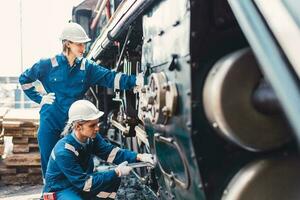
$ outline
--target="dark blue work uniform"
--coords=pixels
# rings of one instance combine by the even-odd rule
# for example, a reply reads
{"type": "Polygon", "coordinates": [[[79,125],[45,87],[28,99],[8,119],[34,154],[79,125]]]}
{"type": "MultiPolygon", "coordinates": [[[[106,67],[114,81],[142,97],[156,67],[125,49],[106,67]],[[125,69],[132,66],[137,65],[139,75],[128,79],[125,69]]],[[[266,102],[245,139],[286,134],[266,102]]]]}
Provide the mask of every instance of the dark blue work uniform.
{"type": "Polygon", "coordinates": [[[92,155],[96,155],[108,162],[118,164],[124,161],[128,161],[129,163],[136,162],[137,153],[116,147],[111,144],[106,142],[98,133],[95,139],[88,139],[86,143],[79,142],[74,133],[72,133],[59,140],[53,149],[50,156],[45,178],[46,182],[44,190],[46,192],[56,192],[57,199],[70,199],[74,200],[81,199],[92,199],[93,197],[108,198],[106,197],[114,198],[120,183],[120,179],[116,174],[114,170],[110,170],[102,172],[93,172],[94,167],[92,155]]]}
{"type": "Polygon", "coordinates": [[[19,81],[23,90],[28,97],[36,103],[40,103],[42,99],[41,94],[36,91],[33,82],[39,80],[43,85],[47,93],[55,93],[56,98],[53,104],[47,104],[43,105],[40,111],[40,124],[38,132],[38,140],[41,157],[41,161],[43,176],[44,176],[51,151],[56,143],[60,138],[60,133],[62,132],[68,117],[68,112],[70,105],[74,102],[83,98],[90,86],[97,85],[118,89],[130,89],[134,87],[136,82],[136,77],[114,72],[107,69],[90,60],[76,58],[74,65],[71,68],[67,59],[62,53],[50,59],[42,59],[24,72],[19,78],[19,81]]]}

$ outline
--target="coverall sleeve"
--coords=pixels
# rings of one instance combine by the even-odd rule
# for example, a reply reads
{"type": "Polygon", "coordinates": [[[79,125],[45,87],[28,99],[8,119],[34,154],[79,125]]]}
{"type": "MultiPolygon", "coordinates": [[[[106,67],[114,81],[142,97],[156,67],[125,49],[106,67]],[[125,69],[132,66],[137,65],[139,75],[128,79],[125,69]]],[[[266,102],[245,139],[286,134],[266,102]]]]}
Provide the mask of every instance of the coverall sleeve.
{"type": "Polygon", "coordinates": [[[127,90],[133,88],[136,84],[136,77],[132,75],[128,75],[121,73],[117,73],[113,71],[107,69],[102,66],[97,64],[97,63],[91,61],[87,61],[85,62],[89,62],[90,66],[89,70],[89,76],[88,78],[90,82],[90,85],[98,85],[116,89],[127,90]]]}
{"type": "Polygon", "coordinates": [[[41,69],[42,67],[41,63],[43,62],[41,61],[39,61],[20,75],[19,80],[21,87],[25,94],[33,101],[39,104],[41,102],[42,98],[41,94],[37,91],[33,84],[36,80],[41,80],[42,74],[43,69],[41,69]]]}
{"type": "Polygon", "coordinates": [[[64,152],[62,153],[58,153],[55,155],[55,159],[58,166],[62,172],[67,178],[73,186],[80,190],[84,192],[88,192],[93,194],[97,194],[102,191],[109,192],[113,192],[117,189],[120,179],[116,174],[114,170],[110,170],[103,172],[97,172],[90,174],[85,173],[78,162],[75,153],[73,156],[71,152],[64,152]]]}
{"type": "Polygon", "coordinates": [[[105,141],[100,135],[101,134],[97,134],[97,135],[94,142],[94,149],[95,155],[99,156],[101,159],[105,160],[110,163],[120,164],[121,163],[125,161],[127,161],[130,163],[136,162],[137,153],[135,152],[124,149],[122,149],[111,144],[105,141]]]}

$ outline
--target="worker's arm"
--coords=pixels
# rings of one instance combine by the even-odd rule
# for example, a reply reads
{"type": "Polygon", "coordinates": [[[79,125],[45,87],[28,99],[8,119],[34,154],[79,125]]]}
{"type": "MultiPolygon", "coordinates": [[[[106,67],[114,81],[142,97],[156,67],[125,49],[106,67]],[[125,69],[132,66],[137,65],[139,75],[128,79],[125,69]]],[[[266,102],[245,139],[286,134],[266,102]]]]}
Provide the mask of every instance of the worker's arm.
{"type": "Polygon", "coordinates": [[[41,102],[42,98],[41,94],[40,93],[36,91],[36,89],[33,84],[36,80],[41,80],[43,73],[45,70],[44,64],[42,64],[42,63],[46,62],[41,60],[41,61],[38,62],[21,74],[19,78],[19,82],[24,93],[33,101],[39,104],[41,102]]]}
{"type": "Polygon", "coordinates": [[[89,192],[96,195],[102,191],[108,192],[112,192],[116,191],[120,181],[115,171],[116,170],[111,170],[103,172],[98,172],[90,174],[85,173],[78,162],[78,159],[75,154],[71,151],[67,151],[59,152],[55,154],[55,160],[58,166],[62,172],[67,178],[73,186],[80,190],[84,192],[89,192]]]}
{"type": "Polygon", "coordinates": [[[96,138],[94,140],[94,144],[93,149],[94,153],[102,159],[107,161],[108,162],[118,164],[122,163],[123,161],[127,161],[130,163],[136,162],[137,160],[137,153],[135,152],[124,149],[122,149],[111,144],[105,141],[100,135],[101,134],[97,134],[96,138]]]}
{"type": "Polygon", "coordinates": [[[86,65],[88,65],[88,80],[90,85],[99,85],[111,88],[124,90],[131,89],[136,85],[136,77],[132,75],[128,75],[121,73],[117,73],[113,71],[107,69],[99,65],[94,62],[87,60],[86,61],[86,65]]]}

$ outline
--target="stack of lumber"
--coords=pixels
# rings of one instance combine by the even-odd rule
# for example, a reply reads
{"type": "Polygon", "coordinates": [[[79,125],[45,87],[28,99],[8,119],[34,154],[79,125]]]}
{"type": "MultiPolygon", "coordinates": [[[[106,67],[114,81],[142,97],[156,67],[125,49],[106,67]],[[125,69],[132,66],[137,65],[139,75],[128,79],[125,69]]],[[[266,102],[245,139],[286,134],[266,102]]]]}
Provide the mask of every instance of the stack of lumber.
{"type": "Polygon", "coordinates": [[[0,182],[3,184],[10,185],[33,184],[42,183],[40,164],[40,158],[38,146],[37,141],[37,131],[39,123],[39,115],[38,110],[34,109],[11,109],[4,115],[2,124],[3,126],[4,137],[12,137],[12,141],[13,145],[12,154],[7,155],[0,163],[0,182]]]}
{"type": "Polygon", "coordinates": [[[4,143],[4,137],[2,125],[4,115],[7,113],[8,109],[9,108],[0,108],[0,158],[3,154],[4,150],[4,146],[3,141],[4,143]]]}

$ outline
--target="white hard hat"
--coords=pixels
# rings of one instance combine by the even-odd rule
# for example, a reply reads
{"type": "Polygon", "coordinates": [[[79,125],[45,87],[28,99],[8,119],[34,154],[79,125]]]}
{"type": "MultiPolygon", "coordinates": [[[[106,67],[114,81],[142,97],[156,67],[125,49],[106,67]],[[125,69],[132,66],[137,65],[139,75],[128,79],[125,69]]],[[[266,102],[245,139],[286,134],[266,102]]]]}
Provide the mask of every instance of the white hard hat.
{"type": "Polygon", "coordinates": [[[85,43],[90,41],[91,40],[87,35],[85,31],[79,24],[73,22],[69,22],[63,29],[60,38],[60,40],[67,40],[72,42],[85,43]]]}
{"type": "Polygon", "coordinates": [[[68,123],[71,123],[75,121],[82,120],[86,121],[93,120],[100,118],[104,113],[104,112],[98,110],[94,104],[89,101],[85,100],[77,100],[79,101],[75,101],[70,107],[68,114],[69,118],[68,123]]]}

